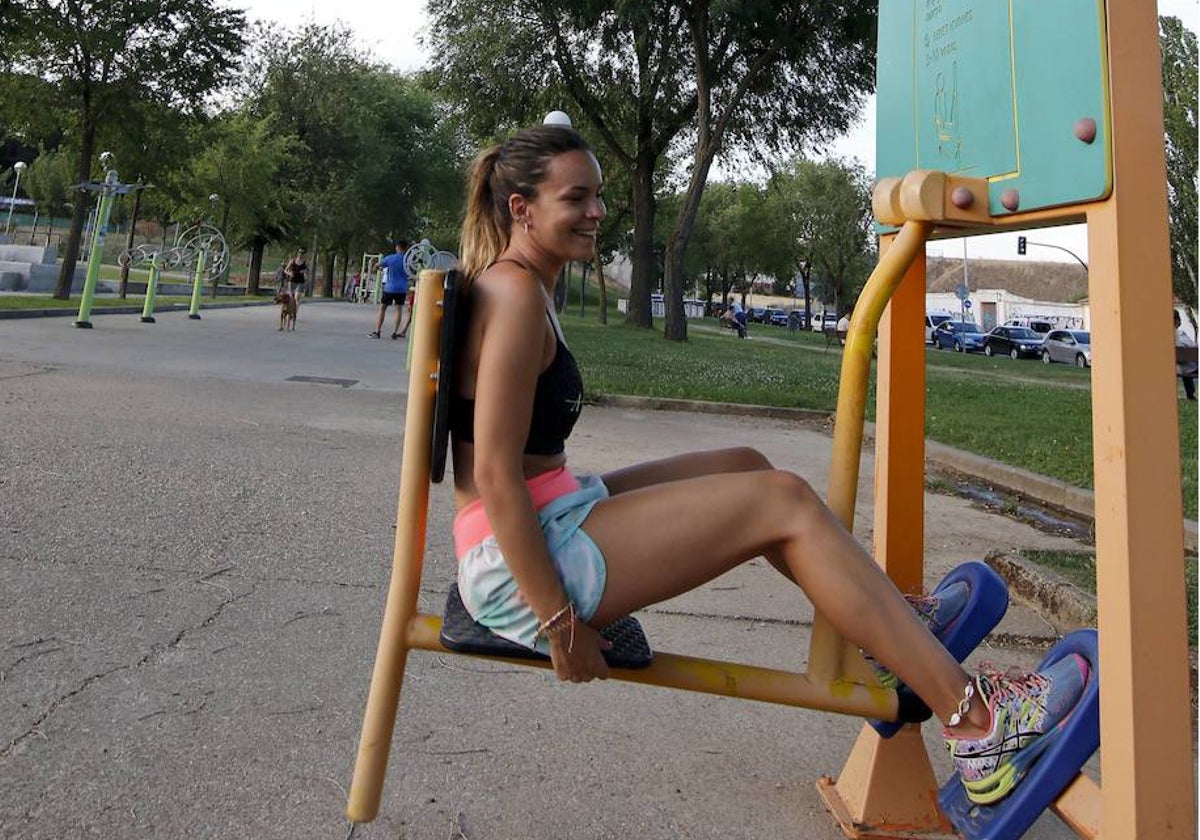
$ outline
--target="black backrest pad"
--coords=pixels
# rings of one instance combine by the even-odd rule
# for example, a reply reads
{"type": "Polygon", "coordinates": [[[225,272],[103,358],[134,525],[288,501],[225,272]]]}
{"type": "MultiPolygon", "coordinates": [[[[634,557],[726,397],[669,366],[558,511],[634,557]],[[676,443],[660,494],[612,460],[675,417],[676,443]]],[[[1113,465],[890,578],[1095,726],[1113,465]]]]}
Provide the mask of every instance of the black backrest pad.
{"type": "Polygon", "coordinates": [[[439,344],[439,359],[432,442],[431,481],[438,484],[444,479],[449,445],[449,408],[453,385],[457,347],[456,320],[459,276],[456,270],[446,272],[444,281],[443,308],[439,344]]]}

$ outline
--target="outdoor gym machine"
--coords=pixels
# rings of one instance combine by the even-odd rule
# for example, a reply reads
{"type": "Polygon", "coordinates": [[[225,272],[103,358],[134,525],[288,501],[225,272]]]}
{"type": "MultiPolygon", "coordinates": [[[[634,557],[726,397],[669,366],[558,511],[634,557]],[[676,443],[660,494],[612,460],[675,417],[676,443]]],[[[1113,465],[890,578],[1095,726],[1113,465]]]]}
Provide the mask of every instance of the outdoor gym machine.
{"type": "Polygon", "coordinates": [[[136,184],[121,184],[116,169],[109,169],[102,183],[90,182],[77,186],[82,191],[99,193],[99,201],[87,265],[84,287],[81,296],[80,308],[74,326],[78,328],[89,329],[93,326],[89,319],[103,255],[103,246],[112,205],[116,197],[141,187],[136,184]]]}
{"type": "MultiPolygon", "coordinates": [[[[923,580],[924,376],[924,245],[929,238],[1086,221],[1096,354],[1092,387],[1100,648],[1095,631],[1073,634],[1053,648],[1042,663],[1079,652],[1094,668],[1066,732],[1007,799],[995,806],[971,806],[953,778],[934,802],[928,795],[932,773],[917,728],[907,726],[895,737],[864,727],[839,780],[822,779],[818,786],[848,837],[943,836],[952,826],[968,837],[1017,838],[1049,806],[1082,837],[1194,838],[1196,829],[1190,731],[1185,609],[1178,590],[1183,574],[1178,432],[1174,400],[1159,68],[1155,9],[1139,0],[1075,0],[1015,6],[944,0],[936,5],[901,0],[881,5],[879,62],[880,158],[872,206],[881,225],[881,261],[854,310],[843,361],[828,502],[844,524],[852,524],[871,349],[879,328],[876,440],[875,557],[904,591],[915,591],[923,580]],[[1100,743],[1104,787],[1077,772],[1100,743]],[[1161,313],[1162,330],[1142,330],[1146,311],[1161,313]]],[[[447,652],[460,642],[438,616],[418,614],[429,484],[444,468],[444,390],[448,389],[454,297],[440,272],[424,272],[419,283],[393,570],[348,809],[351,821],[370,821],[376,814],[409,649],[447,652]]],[[[898,693],[879,688],[856,651],[816,617],[807,675],[660,653],[643,669],[613,668],[614,678],[893,720],[904,715],[898,693]]]]}

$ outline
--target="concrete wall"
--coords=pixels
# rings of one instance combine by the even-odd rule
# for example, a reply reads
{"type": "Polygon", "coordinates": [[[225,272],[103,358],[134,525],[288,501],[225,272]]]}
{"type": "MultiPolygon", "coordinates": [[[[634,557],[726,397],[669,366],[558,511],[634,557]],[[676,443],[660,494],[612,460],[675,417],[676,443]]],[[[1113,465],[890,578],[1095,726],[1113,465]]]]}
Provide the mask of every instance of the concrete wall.
{"type": "MultiPolygon", "coordinates": [[[[972,303],[967,315],[984,329],[990,329],[1011,319],[1021,317],[1045,319],[1062,328],[1090,330],[1090,309],[1087,303],[1071,303],[1038,301],[1016,295],[1001,289],[972,290],[967,298],[972,303]]],[[[960,313],[961,301],[951,292],[932,292],[926,294],[926,310],[930,313],[947,312],[957,317],[960,313]]]]}

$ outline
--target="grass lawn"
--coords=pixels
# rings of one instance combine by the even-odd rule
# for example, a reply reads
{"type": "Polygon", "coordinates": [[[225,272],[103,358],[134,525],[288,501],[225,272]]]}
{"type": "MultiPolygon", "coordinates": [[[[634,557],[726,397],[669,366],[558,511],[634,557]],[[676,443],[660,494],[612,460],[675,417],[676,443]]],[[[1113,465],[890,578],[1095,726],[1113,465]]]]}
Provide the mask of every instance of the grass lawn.
{"type": "MultiPolygon", "coordinates": [[[[67,300],[56,299],[49,294],[0,294],[0,310],[29,309],[78,309],[80,305],[80,297],[76,295],[67,300]]],[[[93,298],[92,309],[122,306],[144,306],[144,296],[129,295],[126,299],[97,296],[93,298]]],[[[156,296],[155,302],[157,307],[173,304],[190,304],[190,296],[156,296]]],[[[211,298],[202,298],[202,305],[213,302],[211,298]]]]}
{"type": "MultiPolygon", "coordinates": [[[[823,335],[764,326],[752,327],[751,336],[762,340],[738,341],[731,332],[711,329],[713,320],[690,326],[687,343],[663,341],[660,329],[646,331],[625,326],[623,316],[613,311],[606,327],[596,323],[594,305],[582,319],[569,308],[562,321],[591,393],[651,396],[827,410],[835,409],[841,357],[837,349],[826,350],[823,335]]],[[[1090,372],[1067,366],[928,350],[926,435],[933,440],[1087,488],[1093,487],[1090,388],[1090,372]]],[[[1197,412],[1182,399],[1179,404],[1182,481],[1185,516],[1197,518],[1197,412]]],[[[873,380],[868,419],[873,419],[873,380]]]]}

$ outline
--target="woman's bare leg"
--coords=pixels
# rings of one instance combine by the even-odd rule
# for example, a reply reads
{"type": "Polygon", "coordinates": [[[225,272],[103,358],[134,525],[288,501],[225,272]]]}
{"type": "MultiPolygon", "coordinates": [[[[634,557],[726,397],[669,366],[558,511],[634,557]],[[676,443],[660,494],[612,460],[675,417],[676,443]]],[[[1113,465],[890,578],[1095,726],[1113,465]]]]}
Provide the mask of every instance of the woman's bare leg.
{"type": "MultiPolygon", "coordinates": [[[[699,476],[624,490],[619,473],[615,478],[620,492],[596,506],[583,525],[605,556],[608,568],[606,589],[592,623],[600,627],[625,614],[691,590],[754,557],[771,553],[779,557],[814,605],[844,637],[863,648],[905,682],[945,721],[955,710],[970,677],[925,628],[892,583],[802,479],[784,471],[759,471],[699,476]]],[[[986,710],[973,703],[971,721],[981,729],[986,725],[986,710]]]]}
{"type": "MultiPolygon", "coordinates": [[[[750,447],[734,447],[723,449],[691,452],[634,465],[605,474],[601,477],[612,496],[618,494],[659,484],[710,475],[771,470],[774,466],[761,452],[750,447]]],[[[796,581],[779,551],[774,547],[768,547],[762,554],[778,571],[791,581],[796,581]]]]}

